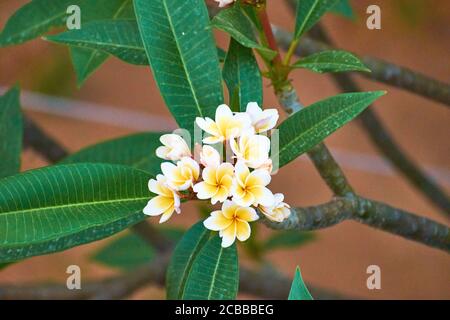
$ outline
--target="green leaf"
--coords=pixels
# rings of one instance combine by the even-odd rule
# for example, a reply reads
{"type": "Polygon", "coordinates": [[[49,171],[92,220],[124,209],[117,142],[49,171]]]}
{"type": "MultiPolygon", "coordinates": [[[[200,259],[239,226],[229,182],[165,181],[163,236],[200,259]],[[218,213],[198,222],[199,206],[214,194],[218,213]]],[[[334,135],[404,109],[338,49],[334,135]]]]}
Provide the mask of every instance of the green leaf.
{"type": "Polygon", "coordinates": [[[105,164],[76,164],[48,167],[30,171],[0,180],[0,263],[10,262],[29,257],[64,250],[82,244],[102,239],[120,231],[144,219],[143,209],[151,196],[147,186],[150,175],[146,172],[125,166],[105,164]]]}
{"type": "MultiPolygon", "coordinates": [[[[88,77],[106,61],[109,56],[105,53],[98,50],[92,50],[81,48],[71,48],[72,59],[76,75],[77,75],[77,81],[79,88],[86,81],[88,77]]],[[[122,19],[130,19],[134,18],[134,10],[132,0],[115,0],[108,3],[111,9],[106,11],[112,13],[106,18],[111,20],[122,19]]],[[[105,17],[99,17],[102,19],[105,17]]]]}
{"type": "Polygon", "coordinates": [[[303,280],[301,275],[300,268],[297,266],[295,275],[292,284],[288,299],[289,300],[313,300],[313,298],[309,292],[303,280]]]}
{"type": "MultiPolygon", "coordinates": [[[[125,271],[134,269],[152,261],[155,256],[155,249],[151,246],[147,242],[137,235],[132,233],[129,233],[119,238],[114,240],[103,248],[92,257],[93,260],[104,265],[125,271]]],[[[184,232],[182,229],[174,228],[161,228],[160,231],[164,235],[170,240],[177,241],[181,238],[184,232]]]]}
{"type": "MultiPolygon", "coordinates": [[[[97,20],[104,20],[134,18],[134,12],[132,0],[60,0],[56,1],[52,0],[33,0],[19,9],[8,21],[3,31],[0,35],[0,47],[3,46],[19,44],[43,35],[53,28],[57,28],[64,27],[68,16],[67,9],[70,5],[79,5],[81,12],[81,19],[83,29],[86,23],[97,20]]],[[[91,50],[80,48],[71,48],[72,59],[77,77],[78,85],[81,86],[88,77],[102,64],[106,61],[108,55],[97,50],[91,50]]]]}
{"type": "Polygon", "coordinates": [[[338,0],[337,4],[332,8],[330,10],[331,12],[339,14],[349,19],[355,19],[355,17],[356,17],[349,0],[338,0]]]}
{"type": "Polygon", "coordinates": [[[228,88],[228,91],[231,98],[237,92],[237,98],[240,111],[245,111],[246,105],[250,102],[258,102],[259,105],[262,105],[263,95],[262,85],[263,86],[261,74],[256,60],[251,49],[245,47],[241,45],[232,38],[223,69],[223,76],[228,88]]]}
{"type": "Polygon", "coordinates": [[[1,157],[0,168],[0,178],[15,174],[19,172],[20,168],[22,145],[23,125],[19,97],[20,93],[19,88],[15,87],[10,90],[0,97],[0,153],[1,157]]]}
{"type": "Polygon", "coordinates": [[[82,29],[69,31],[52,36],[48,36],[44,39],[55,42],[69,45],[77,47],[98,50],[115,56],[129,63],[139,65],[148,65],[148,61],[146,55],[136,22],[133,20],[107,20],[103,21],[98,21],[85,24],[82,29]]]}
{"type": "Polygon", "coordinates": [[[212,30],[209,26],[209,17],[205,2],[201,0],[180,1],[172,0],[134,0],[135,10],[140,31],[153,73],[162,95],[166,103],[180,127],[188,130],[193,134],[195,117],[214,117],[217,106],[223,103],[222,81],[217,50],[212,30]]]}
{"type": "Polygon", "coordinates": [[[281,167],[292,161],[319,143],[335,131],[354,118],[377,99],[385,94],[385,91],[376,91],[372,92],[348,93],[335,96],[318,102],[293,114],[278,127],[279,131],[279,162],[281,167]]]}
{"type": "Polygon", "coordinates": [[[263,247],[266,251],[268,250],[272,250],[284,248],[296,248],[312,241],[315,239],[315,234],[311,232],[300,232],[296,230],[292,230],[290,231],[281,231],[276,233],[269,238],[264,242],[263,247]]]}
{"type": "Polygon", "coordinates": [[[190,273],[187,279],[184,294],[182,297],[185,300],[229,300],[236,299],[239,282],[239,268],[236,244],[235,242],[231,247],[225,248],[221,247],[221,237],[217,234],[208,240],[195,259],[190,273]]]}
{"type": "Polygon", "coordinates": [[[65,158],[61,163],[66,164],[83,162],[120,164],[129,166],[149,172],[154,178],[160,171],[160,165],[163,160],[156,156],[156,150],[161,144],[159,138],[164,133],[156,133],[152,132],[136,134],[115,139],[100,143],[86,148],[65,158]]]}
{"type": "Polygon", "coordinates": [[[304,68],[318,73],[331,72],[358,71],[371,72],[356,56],[348,52],[344,51],[324,51],[311,55],[296,62],[291,67],[298,68],[304,68]]]}
{"type": "Polygon", "coordinates": [[[336,6],[338,0],[298,0],[296,15],[295,38],[297,39],[303,34],[313,27],[327,11],[336,6]]]}
{"type": "Polygon", "coordinates": [[[202,220],[188,230],[177,245],[174,251],[166,273],[166,283],[167,299],[174,300],[183,299],[185,292],[186,283],[194,262],[203,246],[207,243],[212,232],[205,228],[202,220]]]}
{"type": "MultiPolygon", "coordinates": [[[[19,8],[7,22],[5,27],[0,35],[0,47],[4,46],[20,44],[40,36],[46,33],[52,28],[65,26],[66,20],[69,15],[67,12],[67,8],[72,5],[78,5],[81,10],[81,16],[82,26],[87,22],[97,20],[107,19],[111,17],[123,3],[131,1],[129,0],[57,0],[34,0],[19,8]]],[[[126,12],[130,12],[129,8],[126,12]]]]}
{"type": "Polygon", "coordinates": [[[40,36],[48,31],[53,27],[60,27],[64,25],[67,17],[66,11],[69,6],[76,3],[76,1],[70,0],[61,0],[57,1],[51,0],[33,0],[25,5],[15,12],[7,22],[0,36],[0,46],[14,45],[22,43],[40,36]]]}
{"type": "Polygon", "coordinates": [[[232,7],[220,11],[211,21],[212,26],[227,33],[238,42],[245,47],[255,49],[261,54],[261,56],[268,60],[272,60],[277,54],[276,52],[259,44],[255,38],[254,29],[251,21],[239,5],[233,5],[232,7]]]}
{"type": "Polygon", "coordinates": [[[108,59],[109,55],[101,51],[78,47],[71,47],[70,49],[72,61],[77,78],[77,84],[80,88],[88,78],[92,74],[108,59]]]}
{"type": "Polygon", "coordinates": [[[251,5],[241,5],[242,10],[245,14],[250,20],[258,32],[263,32],[263,29],[261,21],[258,16],[257,8],[255,6],[251,5]]]}

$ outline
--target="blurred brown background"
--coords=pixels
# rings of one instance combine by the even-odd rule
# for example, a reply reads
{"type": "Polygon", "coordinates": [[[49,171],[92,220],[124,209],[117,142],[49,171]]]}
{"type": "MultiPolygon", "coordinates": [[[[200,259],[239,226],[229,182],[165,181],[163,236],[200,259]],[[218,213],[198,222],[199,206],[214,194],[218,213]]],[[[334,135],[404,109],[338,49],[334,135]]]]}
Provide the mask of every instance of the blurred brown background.
{"type": "MultiPolygon", "coordinates": [[[[0,49],[0,86],[10,86],[18,82],[24,90],[71,99],[62,101],[53,101],[22,98],[26,113],[72,152],[90,144],[138,131],[171,128],[175,125],[163,103],[148,68],[131,66],[112,58],[79,90],[76,86],[75,77],[70,62],[67,48],[36,40],[20,46],[0,49]],[[73,100],[97,104],[79,106],[73,100]],[[91,121],[79,117],[95,117],[91,121]]],[[[450,299],[450,256],[440,251],[352,222],[346,222],[335,227],[317,232],[317,240],[298,249],[278,251],[268,258],[287,275],[292,276],[296,265],[300,265],[305,279],[312,284],[355,297],[374,299],[450,299]],[[382,289],[370,291],[366,287],[366,267],[372,264],[380,265],[382,274],[382,289]]],[[[353,22],[330,14],[324,20],[326,28],[340,47],[362,54],[373,55],[410,68],[445,82],[450,81],[450,25],[450,2],[443,0],[359,0],[353,2],[358,18],[353,22]],[[365,10],[369,4],[378,4],[382,9],[382,30],[372,32],[365,27],[365,10]]],[[[357,78],[365,90],[387,89],[390,93],[377,104],[377,113],[411,157],[422,166],[431,170],[448,192],[450,192],[450,171],[449,154],[450,114],[447,107],[390,87],[357,78]]],[[[448,224],[448,220],[419,193],[381,159],[357,123],[353,123],[340,130],[326,141],[341,162],[350,182],[361,195],[385,202],[448,224]]],[[[0,273],[0,283],[18,284],[48,281],[65,283],[67,266],[73,264],[81,265],[83,281],[105,277],[118,272],[88,261],[92,252],[112,239],[108,239],[53,255],[32,258],[12,266],[0,273]]],[[[278,192],[284,192],[287,200],[293,206],[312,205],[327,201],[332,196],[308,160],[303,157],[280,171],[274,178],[271,189],[278,192]]],[[[305,105],[338,93],[337,89],[327,76],[313,74],[306,71],[297,71],[292,75],[305,105]]],[[[292,30],[293,18],[282,0],[268,0],[272,22],[292,30]]],[[[182,214],[170,220],[170,224],[189,226],[197,217],[195,204],[184,205],[182,214]]],[[[27,1],[17,0],[0,0],[0,29],[8,17],[27,1]]],[[[23,170],[47,165],[39,156],[27,149],[23,156],[23,170]]],[[[164,298],[164,291],[150,286],[137,293],[133,298],[164,298]]],[[[265,106],[278,106],[271,90],[266,87],[265,106]]],[[[224,47],[226,43],[224,35],[218,35],[224,47]]],[[[271,231],[264,229],[263,236],[271,231]]]]}

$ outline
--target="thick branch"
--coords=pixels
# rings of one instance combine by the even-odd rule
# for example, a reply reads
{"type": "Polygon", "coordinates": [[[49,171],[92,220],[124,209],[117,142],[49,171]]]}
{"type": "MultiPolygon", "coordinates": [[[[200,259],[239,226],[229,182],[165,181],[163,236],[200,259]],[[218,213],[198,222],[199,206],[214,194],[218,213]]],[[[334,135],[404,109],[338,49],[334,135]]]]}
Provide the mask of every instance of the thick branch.
{"type": "Polygon", "coordinates": [[[296,229],[304,231],[330,227],[346,220],[354,220],[372,227],[439,249],[450,252],[450,229],[446,226],[426,218],[415,215],[379,202],[369,200],[358,196],[345,198],[341,197],[336,198],[330,202],[322,205],[304,208],[298,208],[292,211],[291,215],[288,219],[281,223],[276,223],[268,221],[267,219],[263,220],[266,225],[274,229],[296,229]]]}
{"type": "Polygon", "coordinates": [[[51,163],[56,163],[68,155],[67,151],[57,142],[36,125],[32,120],[25,116],[24,125],[24,146],[33,148],[37,152],[40,154],[47,160],[51,163]]]}
{"type": "MultiPolygon", "coordinates": [[[[124,298],[147,285],[152,284],[158,285],[163,287],[165,283],[165,273],[169,260],[169,255],[165,254],[156,258],[153,262],[128,273],[119,276],[104,280],[82,284],[82,290],[68,290],[65,285],[55,284],[42,284],[27,286],[0,286],[0,300],[52,300],[56,299],[69,300],[111,300],[124,298]]],[[[252,271],[245,268],[240,268],[240,292],[247,293],[264,298],[286,300],[290,289],[291,280],[282,275],[276,270],[272,268],[266,267],[259,271],[252,271]]],[[[344,299],[343,296],[333,293],[323,289],[318,289],[308,285],[311,293],[315,299],[327,300],[344,299]]]]}

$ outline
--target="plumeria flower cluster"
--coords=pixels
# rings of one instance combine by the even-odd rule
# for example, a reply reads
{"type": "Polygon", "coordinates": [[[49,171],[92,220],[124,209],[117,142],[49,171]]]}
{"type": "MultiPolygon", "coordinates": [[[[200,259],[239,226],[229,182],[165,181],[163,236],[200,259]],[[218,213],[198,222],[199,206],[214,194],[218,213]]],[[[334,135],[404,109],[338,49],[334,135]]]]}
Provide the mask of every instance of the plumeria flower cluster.
{"type": "Polygon", "coordinates": [[[163,145],[156,150],[157,156],[171,162],[162,162],[161,167],[162,174],[149,181],[149,190],[157,195],[150,200],[144,209],[144,213],[151,216],[161,216],[160,223],[167,221],[175,212],[180,213],[181,200],[186,199],[208,200],[214,205],[221,204],[220,210],[214,211],[204,222],[204,226],[208,229],[219,232],[223,247],[230,247],[236,239],[244,241],[250,237],[251,231],[249,223],[258,220],[257,210],[273,221],[281,222],[290,215],[290,207],[284,201],[284,196],[279,193],[275,194],[267,187],[271,181],[272,162],[269,157],[270,147],[270,140],[265,134],[275,127],[279,117],[276,109],[262,110],[254,101],[247,105],[246,112],[233,113],[227,105],[221,105],[217,108],[214,120],[210,118],[196,118],[196,125],[208,134],[194,156],[184,139],[177,134],[165,134],[159,139],[163,145]],[[227,161],[215,147],[219,147],[219,150],[231,150],[233,156],[227,161]]]}

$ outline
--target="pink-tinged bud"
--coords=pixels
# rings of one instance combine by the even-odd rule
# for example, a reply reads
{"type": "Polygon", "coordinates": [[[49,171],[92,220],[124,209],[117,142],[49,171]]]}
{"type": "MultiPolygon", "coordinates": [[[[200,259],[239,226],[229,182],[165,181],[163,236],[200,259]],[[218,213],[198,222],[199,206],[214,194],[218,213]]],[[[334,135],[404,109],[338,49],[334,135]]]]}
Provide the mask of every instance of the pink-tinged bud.
{"type": "Polygon", "coordinates": [[[235,1],[236,0],[216,0],[214,1],[219,3],[219,7],[221,7],[221,8],[226,6],[229,5],[235,1]]]}

